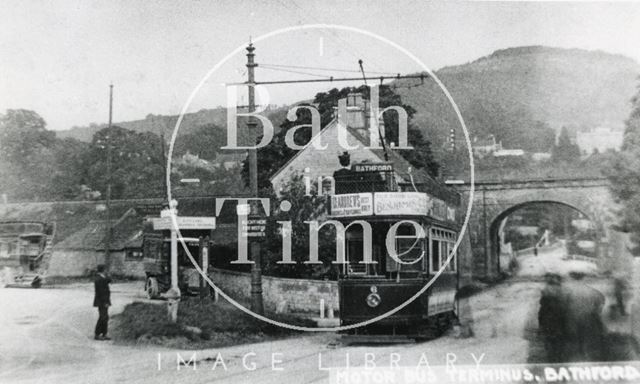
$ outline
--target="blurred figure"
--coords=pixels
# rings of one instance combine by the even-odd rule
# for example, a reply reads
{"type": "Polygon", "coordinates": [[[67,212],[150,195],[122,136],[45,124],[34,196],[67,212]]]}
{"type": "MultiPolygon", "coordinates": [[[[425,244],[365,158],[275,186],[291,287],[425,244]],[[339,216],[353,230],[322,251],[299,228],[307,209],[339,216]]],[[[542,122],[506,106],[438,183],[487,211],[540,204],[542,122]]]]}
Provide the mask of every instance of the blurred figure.
{"type": "Polygon", "coordinates": [[[546,284],[541,293],[540,306],[538,316],[539,331],[543,341],[546,358],[546,362],[555,363],[564,361],[564,350],[566,342],[566,336],[565,295],[562,284],[562,278],[559,274],[547,273],[545,277],[546,284]]]}
{"type": "Polygon", "coordinates": [[[613,282],[613,286],[614,294],[616,301],[616,308],[621,317],[627,315],[625,303],[625,297],[627,296],[628,288],[628,284],[626,278],[619,275],[614,277],[613,282]]]}
{"type": "Polygon", "coordinates": [[[603,361],[605,352],[605,328],[601,316],[605,301],[604,295],[597,290],[586,285],[582,280],[585,275],[580,272],[570,272],[571,280],[564,284],[566,301],[566,335],[567,341],[565,348],[567,361],[603,361]]]}

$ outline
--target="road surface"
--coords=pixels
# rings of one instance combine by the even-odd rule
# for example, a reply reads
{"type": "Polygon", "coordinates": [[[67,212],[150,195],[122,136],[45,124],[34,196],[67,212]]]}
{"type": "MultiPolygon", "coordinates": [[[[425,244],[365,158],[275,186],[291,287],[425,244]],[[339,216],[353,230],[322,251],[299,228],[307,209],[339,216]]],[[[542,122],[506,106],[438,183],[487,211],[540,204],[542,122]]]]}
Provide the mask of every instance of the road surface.
{"type": "MultiPolygon", "coordinates": [[[[97,311],[91,307],[93,294],[91,284],[52,289],[0,289],[0,301],[3,307],[0,313],[0,379],[1,383],[203,383],[329,383],[327,367],[362,366],[367,359],[381,367],[389,366],[392,360],[399,361],[399,366],[415,366],[424,358],[433,366],[455,361],[455,364],[475,364],[526,363],[531,335],[537,326],[536,313],[542,282],[519,279],[489,288],[471,298],[466,305],[466,322],[470,323],[474,333],[472,337],[457,337],[453,332],[438,339],[422,343],[379,346],[345,346],[340,344],[339,336],[331,333],[309,334],[283,340],[194,352],[147,346],[124,346],[109,342],[94,341],[92,337],[97,311]],[[196,353],[196,370],[191,366],[178,368],[177,359],[189,360],[196,353]]],[[[126,304],[141,297],[141,283],[114,284],[112,313],[120,311],[126,304]]]]}

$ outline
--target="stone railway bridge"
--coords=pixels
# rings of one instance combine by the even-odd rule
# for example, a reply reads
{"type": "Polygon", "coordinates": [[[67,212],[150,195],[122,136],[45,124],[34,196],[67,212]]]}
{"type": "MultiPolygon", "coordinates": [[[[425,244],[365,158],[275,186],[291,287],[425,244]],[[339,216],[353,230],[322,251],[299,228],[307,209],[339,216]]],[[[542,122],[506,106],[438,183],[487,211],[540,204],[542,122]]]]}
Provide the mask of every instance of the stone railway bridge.
{"type": "MultiPolygon", "coordinates": [[[[609,181],[605,178],[577,178],[573,179],[555,179],[496,181],[480,181],[475,183],[472,212],[467,230],[472,252],[471,267],[473,278],[492,280],[500,277],[498,232],[501,221],[513,212],[529,204],[546,202],[566,205],[582,213],[595,223],[598,235],[598,257],[611,257],[609,246],[612,227],[616,222],[618,208],[609,192],[609,181]]],[[[469,183],[455,185],[462,195],[462,202],[466,205],[469,201],[471,187],[469,183]]]]}

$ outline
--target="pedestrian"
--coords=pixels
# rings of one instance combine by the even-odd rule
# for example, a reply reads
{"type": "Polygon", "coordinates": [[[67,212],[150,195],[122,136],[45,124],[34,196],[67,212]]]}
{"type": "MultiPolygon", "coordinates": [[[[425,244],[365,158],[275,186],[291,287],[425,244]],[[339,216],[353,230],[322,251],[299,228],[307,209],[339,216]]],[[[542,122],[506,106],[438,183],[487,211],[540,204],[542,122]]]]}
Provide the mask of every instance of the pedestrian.
{"type": "Polygon", "coordinates": [[[616,306],[618,311],[621,316],[625,316],[627,315],[625,303],[625,296],[627,295],[628,287],[627,279],[623,276],[618,275],[614,277],[614,293],[616,301],[616,306]]]}
{"type": "Polygon", "coordinates": [[[108,329],[108,322],[109,318],[108,313],[108,309],[111,304],[110,297],[110,290],[109,286],[111,279],[105,271],[105,265],[101,264],[97,266],[97,273],[94,282],[95,293],[93,306],[98,308],[98,312],[99,316],[95,328],[95,340],[111,340],[107,335],[108,329]]]}
{"type": "Polygon", "coordinates": [[[564,285],[567,293],[567,302],[566,306],[568,347],[569,361],[574,362],[578,361],[585,362],[602,361],[605,353],[605,338],[606,330],[601,317],[605,299],[604,295],[599,291],[585,284],[583,280],[585,274],[581,272],[570,272],[571,280],[564,285]]]}
{"type": "Polygon", "coordinates": [[[546,358],[546,363],[559,363],[565,361],[566,326],[565,303],[565,296],[562,283],[562,278],[559,274],[549,273],[545,276],[546,284],[541,293],[540,304],[538,315],[539,330],[543,341],[546,358]]]}

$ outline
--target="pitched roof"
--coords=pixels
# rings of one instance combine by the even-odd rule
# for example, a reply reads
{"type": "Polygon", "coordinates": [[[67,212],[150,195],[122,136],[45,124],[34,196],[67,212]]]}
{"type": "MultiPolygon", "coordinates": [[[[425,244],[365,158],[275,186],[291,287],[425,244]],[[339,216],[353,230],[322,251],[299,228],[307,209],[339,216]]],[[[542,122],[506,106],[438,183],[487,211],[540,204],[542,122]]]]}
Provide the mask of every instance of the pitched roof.
{"type": "MultiPolygon", "coordinates": [[[[395,173],[402,179],[401,182],[405,184],[410,184],[413,176],[413,183],[419,191],[428,193],[441,199],[455,204],[459,204],[459,195],[454,191],[432,177],[424,169],[417,169],[410,164],[404,157],[395,150],[387,147],[388,161],[393,164],[395,173]]],[[[370,141],[356,129],[347,127],[347,132],[360,142],[363,147],[359,150],[366,150],[374,154],[382,162],[386,162],[385,157],[385,151],[380,148],[372,148],[368,147],[370,141]]],[[[272,180],[291,164],[304,151],[310,148],[315,140],[319,139],[322,133],[334,125],[340,124],[336,117],[323,128],[319,134],[315,136],[277,171],[269,178],[272,180]]]]}

